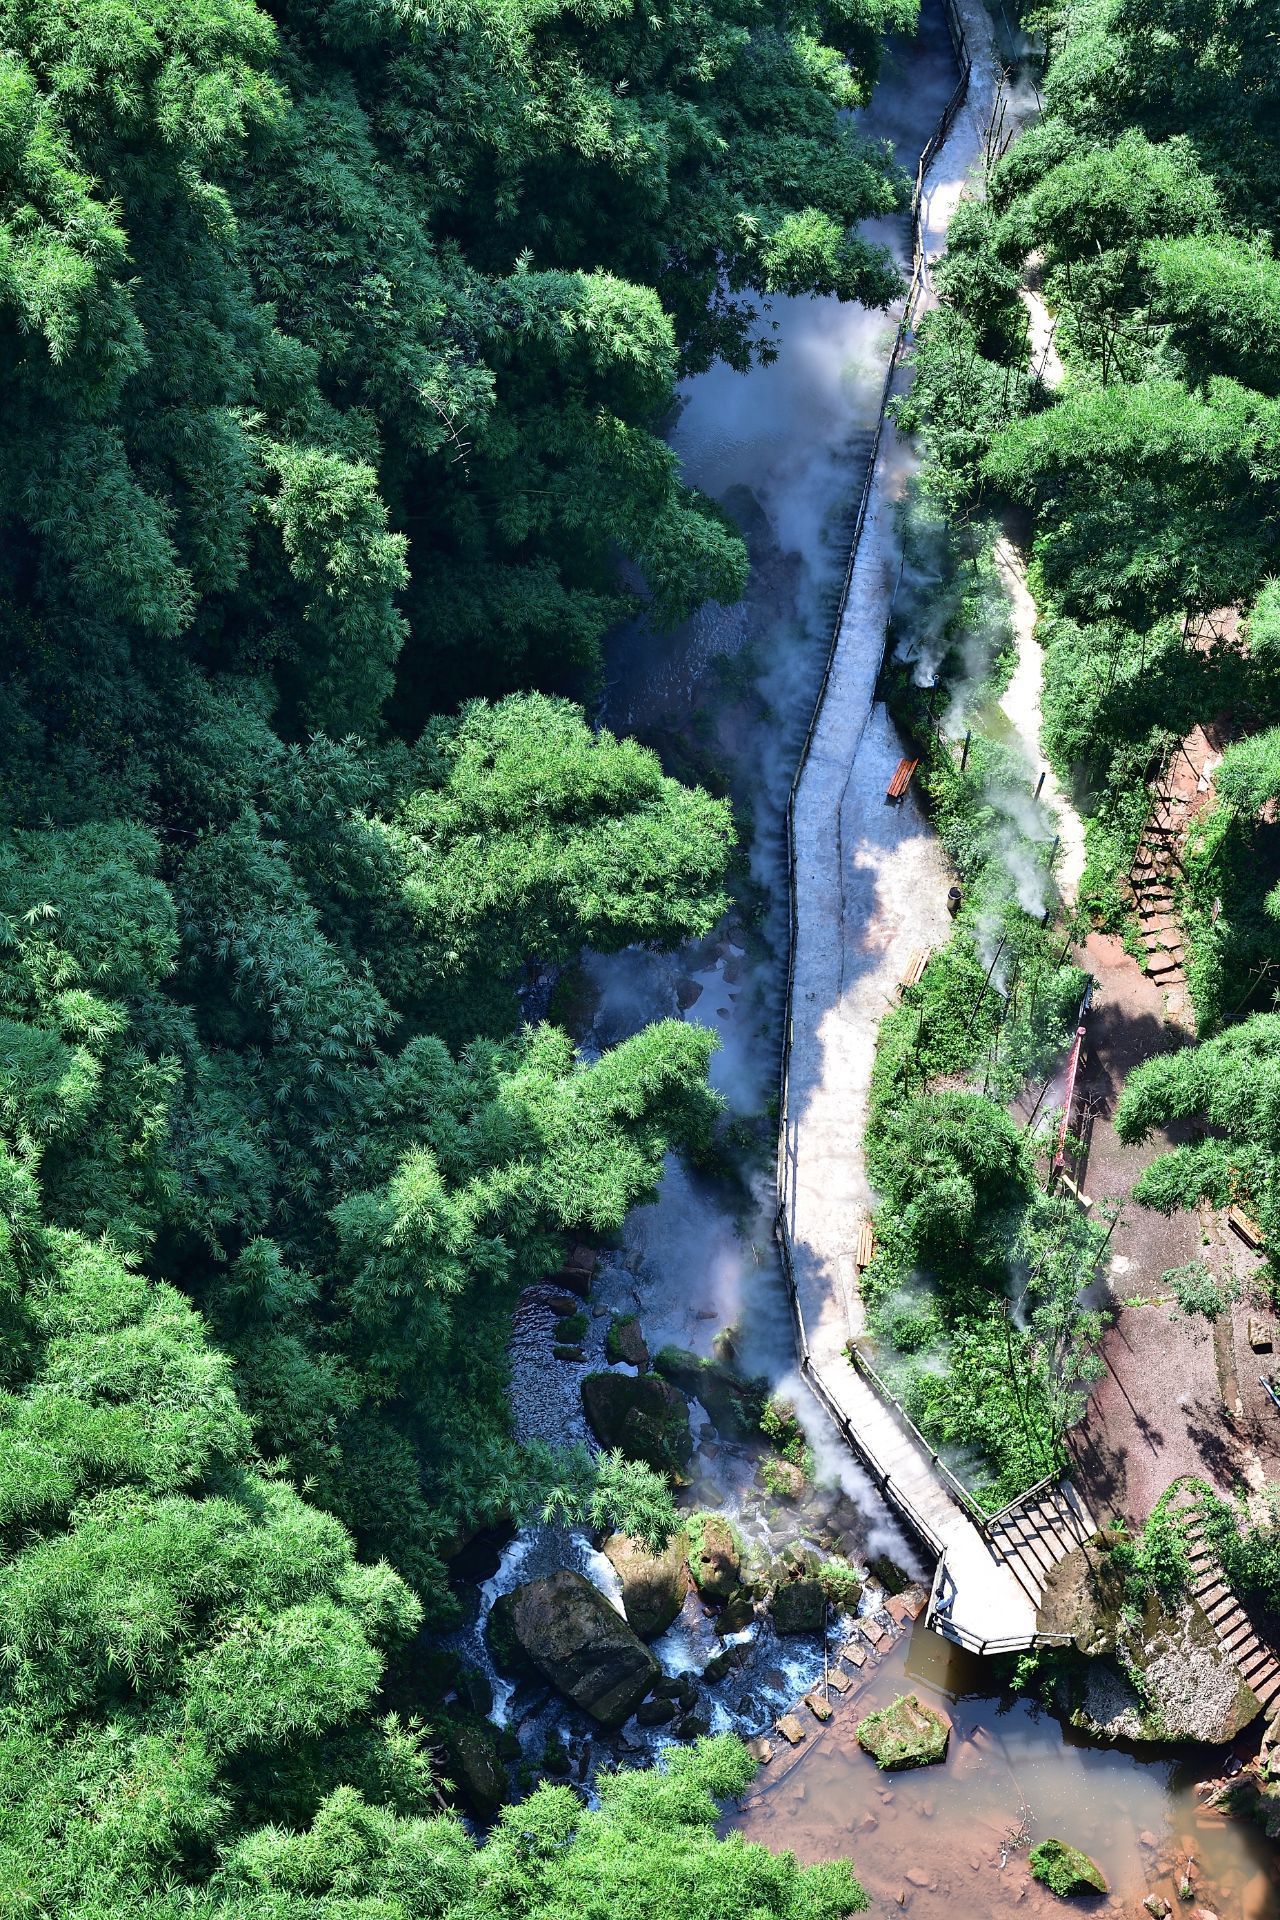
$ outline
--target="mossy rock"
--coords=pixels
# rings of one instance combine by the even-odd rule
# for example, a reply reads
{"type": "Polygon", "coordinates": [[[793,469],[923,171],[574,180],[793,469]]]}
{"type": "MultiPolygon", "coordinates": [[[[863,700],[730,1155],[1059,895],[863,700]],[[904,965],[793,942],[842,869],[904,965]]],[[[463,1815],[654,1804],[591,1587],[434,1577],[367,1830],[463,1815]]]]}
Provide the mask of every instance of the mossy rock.
{"type": "Polygon", "coordinates": [[[464,1664],[459,1667],[456,1683],[456,1690],[463,1705],[469,1712],[483,1719],[487,1718],[493,1708],[493,1691],[487,1675],[479,1668],[470,1664],[464,1664]]]}
{"type": "Polygon", "coordinates": [[[649,1365],[649,1351],[638,1318],[633,1314],[614,1318],[607,1331],[605,1344],[606,1356],[612,1364],[625,1363],[634,1366],[642,1373],[649,1365]]]}
{"type": "Polygon", "coordinates": [[[445,1750],[448,1770],[460,1792],[477,1815],[484,1819],[491,1818],[508,1797],[507,1771],[499,1752],[497,1734],[487,1721],[470,1715],[439,1720],[438,1725],[445,1750]]]}
{"type": "Polygon", "coordinates": [[[632,1376],[607,1372],[588,1374],[580,1384],[584,1408],[590,1427],[605,1448],[620,1448],[628,1458],[645,1461],[656,1470],[681,1479],[694,1449],[686,1399],[672,1384],[653,1375],[632,1376]]]}
{"type": "Polygon", "coordinates": [[[1029,1857],[1030,1868],[1035,1878],[1061,1898],[1108,1894],[1108,1884],[1103,1872],[1091,1858],[1079,1850],[1057,1839],[1049,1838],[1032,1848],[1029,1857]]]}
{"type": "Polygon", "coordinates": [[[797,1465],[779,1456],[766,1456],[760,1463],[757,1476],[761,1485],[772,1497],[794,1503],[800,1501],[809,1490],[809,1482],[803,1470],[797,1465]]]}
{"type": "Polygon", "coordinates": [[[794,1578],[782,1578],[773,1590],[769,1604],[774,1629],[780,1635],[816,1634],[823,1631],[826,1620],[826,1597],[819,1579],[807,1573],[801,1573],[794,1578]]]}
{"type": "Polygon", "coordinates": [[[485,1636],[494,1666],[498,1673],[508,1678],[518,1679],[533,1677],[539,1670],[526,1653],[516,1633],[513,1618],[513,1594],[500,1595],[493,1603],[485,1625],[485,1636]]]}
{"type": "Polygon", "coordinates": [[[769,1590],[769,1609],[775,1631],[781,1635],[822,1633],[826,1622],[826,1595],[822,1582],[822,1560],[812,1551],[792,1547],[772,1562],[767,1575],[769,1590]]]}
{"type": "Polygon", "coordinates": [[[870,1559],[868,1563],[869,1572],[881,1585],[889,1596],[897,1596],[913,1583],[913,1576],[901,1567],[887,1555],[881,1554],[870,1559]]]}
{"type": "Polygon", "coordinates": [[[881,1770],[909,1769],[942,1762],[946,1756],[951,1728],[950,1719],[912,1694],[898,1697],[890,1706],[863,1719],[856,1729],[859,1743],[875,1760],[881,1770]]]}
{"type": "Polygon", "coordinates": [[[702,1679],[709,1684],[715,1684],[722,1680],[730,1673],[742,1667],[745,1663],[748,1656],[748,1648],[740,1643],[722,1648],[710,1657],[702,1671],[702,1679]]]}
{"type": "Polygon", "coordinates": [[[507,1629],[526,1658],[564,1695],[603,1726],[619,1728],[661,1676],[661,1668],[627,1622],[590,1582],[573,1570],[563,1569],[546,1578],[529,1582],[497,1601],[490,1615],[490,1646],[494,1646],[494,1618],[497,1614],[504,1637],[507,1629]]]}
{"type": "Polygon", "coordinates": [[[739,1585],[741,1568],[741,1545],[732,1524],[713,1512],[694,1515],[688,1526],[689,1544],[689,1567],[701,1597],[714,1602],[727,1602],[739,1585]]]}
{"type": "Polygon", "coordinates": [[[687,1561],[689,1541],[683,1532],[677,1532],[660,1553],[652,1553],[636,1538],[618,1532],[605,1539],[602,1550],[618,1574],[626,1618],[641,1639],[650,1639],[664,1632],[678,1616],[691,1583],[687,1561]]]}
{"type": "Polygon", "coordinates": [[[687,1395],[697,1399],[706,1410],[718,1433],[727,1438],[748,1439],[757,1432],[767,1393],[767,1383],[759,1379],[747,1379],[719,1360],[706,1360],[688,1350],[665,1346],[653,1360],[657,1372],[687,1395]]]}
{"type": "Polygon", "coordinates": [[[664,1697],[654,1697],[642,1702],[637,1709],[635,1717],[638,1725],[649,1727],[667,1724],[675,1718],[677,1709],[675,1701],[664,1697]]]}
{"type": "Polygon", "coordinates": [[[716,1619],[715,1625],[717,1633],[722,1636],[737,1633],[749,1626],[755,1617],[755,1594],[749,1585],[741,1585],[731,1593],[716,1619]]]}
{"type": "Polygon", "coordinates": [[[579,1345],[584,1339],[588,1330],[588,1318],[585,1312],[579,1310],[565,1315],[558,1320],[554,1332],[556,1341],[561,1345],[579,1345]]]}

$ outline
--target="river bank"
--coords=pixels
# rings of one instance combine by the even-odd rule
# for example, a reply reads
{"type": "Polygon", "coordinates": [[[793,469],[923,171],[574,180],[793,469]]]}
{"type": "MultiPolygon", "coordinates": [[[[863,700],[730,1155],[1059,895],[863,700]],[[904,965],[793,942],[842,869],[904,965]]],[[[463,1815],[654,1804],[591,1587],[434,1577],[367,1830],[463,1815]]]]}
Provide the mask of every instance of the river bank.
{"type": "MultiPolygon", "coordinates": [[[[841,1550],[863,1563],[882,1552],[915,1572],[915,1549],[795,1378],[788,1306],[772,1245],[771,1112],[786,957],[782,810],[825,658],[832,609],[894,322],[822,301],[777,301],[778,360],[743,377],[719,368],[686,386],[672,437],[690,476],[737,516],[751,541],[753,572],[746,600],[734,609],[709,608],[672,636],[622,635],[610,657],[605,721],[656,743],[675,770],[695,772],[733,795],[747,848],[736,911],[711,940],[673,955],[589,956],[557,1007],[589,1055],[666,1013],[714,1026],[723,1041],[712,1072],[729,1110],[724,1171],[699,1173],[670,1162],[656,1201],[632,1211],[618,1247],[600,1250],[578,1364],[553,1360],[558,1305],[531,1297],[520,1319],[514,1356],[517,1427],[524,1437],[583,1438],[581,1375],[607,1365],[606,1331],[617,1314],[637,1313],[651,1351],[669,1343],[707,1356],[721,1331],[732,1327],[741,1367],[796,1395],[824,1488],[781,1517],[795,1545],[830,1550],[832,1515],[842,1520],[841,1550]]],[[[744,1816],[771,1845],[868,1856],[868,1884],[921,1901],[947,1888],[950,1913],[990,1912],[986,1878],[951,1884],[957,1838],[976,1804],[963,1780],[1002,1818],[1009,1802],[1008,1769],[999,1749],[961,1741],[962,1763],[927,1776],[936,1826],[901,1792],[852,1833],[846,1815],[872,1777],[850,1731],[864,1707],[861,1692],[822,1731],[812,1724],[793,1777],[818,1814],[810,1829],[785,1811],[776,1772],[767,1769],[744,1816]],[[938,1884],[889,1887],[895,1864],[938,1884]],[[830,1780],[810,1802],[808,1780],[830,1780]]],[[[925,1665],[940,1703],[980,1701],[990,1722],[1015,1719],[1042,1784],[1040,1803],[1066,1818],[1080,1809],[1076,1778],[1116,1782],[1115,1749],[1064,1746],[1060,1722],[1003,1690],[991,1668],[959,1666],[944,1644],[918,1627],[908,1646],[866,1677],[870,1704],[925,1665]]],[[[779,1639],[757,1628],[752,1666],[698,1692],[711,1726],[756,1733],[822,1677],[831,1647],[816,1633],[779,1639]]],[[[497,1710],[526,1770],[536,1771],[549,1746],[569,1754],[575,1777],[629,1753],[649,1758],[672,1737],[662,1726],[607,1740],[546,1689],[501,1683],[497,1710]]],[[[955,84],[941,8],[927,9],[919,40],[893,47],[869,122],[899,128],[907,161],[955,84]]],[[[716,1432],[698,1407],[689,1499],[756,1527],[758,1457],[716,1432]]],[[[608,1594],[612,1579],[589,1538],[546,1531],[512,1544],[486,1586],[485,1603],[533,1574],[571,1563],[608,1594]]],[[[1125,1755],[1125,1792],[1163,1848],[1176,1844],[1185,1809],[1168,1755],[1125,1755]]],[[[676,1626],[653,1647],[669,1676],[697,1678],[721,1644],[708,1608],[689,1596],[676,1626]]],[[[1234,1884],[1256,1873],[1256,1841],[1244,1828],[1223,1843],[1234,1884]]],[[[946,873],[929,832],[908,813],[899,817],[941,883],[946,873]]],[[[883,759],[896,747],[882,707],[871,715],[883,759]]],[[[851,790],[844,815],[856,832],[867,795],[851,790]]],[[[930,204],[953,205],[960,184],[951,180],[930,204]]],[[[886,519],[884,567],[893,570],[892,515],[886,519]]],[[[902,221],[888,234],[905,258],[908,234],[902,221]]],[[[483,1659],[478,1620],[464,1642],[483,1659]]],[[[911,451],[894,446],[905,481],[911,451]]]]}

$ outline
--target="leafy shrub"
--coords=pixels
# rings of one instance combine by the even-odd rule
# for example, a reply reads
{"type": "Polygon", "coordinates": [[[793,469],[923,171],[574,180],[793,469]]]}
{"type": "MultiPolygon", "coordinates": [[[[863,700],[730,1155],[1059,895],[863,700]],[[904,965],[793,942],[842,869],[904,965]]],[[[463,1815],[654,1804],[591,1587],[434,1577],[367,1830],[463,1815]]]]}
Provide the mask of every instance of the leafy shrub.
{"type": "Polygon", "coordinates": [[[1210,1321],[1215,1320],[1238,1295],[1238,1287],[1232,1282],[1221,1282],[1201,1260],[1192,1260],[1179,1267],[1164,1271],[1161,1284],[1173,1293],[1179,1311],[1186,1317],[1200,1316],[1210,1321]]]}

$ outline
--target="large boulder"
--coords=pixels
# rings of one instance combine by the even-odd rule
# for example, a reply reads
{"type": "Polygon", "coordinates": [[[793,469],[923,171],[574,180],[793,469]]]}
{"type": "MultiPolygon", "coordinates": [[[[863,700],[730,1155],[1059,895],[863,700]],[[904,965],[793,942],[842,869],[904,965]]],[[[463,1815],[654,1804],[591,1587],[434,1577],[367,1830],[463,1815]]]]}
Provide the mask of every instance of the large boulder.
{"type": "Polygon", "coordinates": [[[602,1548],[618,1575],[627,1620],[640,1637],[647,1640],[665,1631],[678,1615],[692,1582],[687,1562],[689,1539],[678,1531],[660,1553],[650,1553],[638,1539],[618,1532],[607,1537],[602,1548]]]}
{"type": "Polygon", "coordinates": [[[603,1726],[620,1727],[660,1677],[660,1666],[628,1623],[590,1581],[572,1570],[561,1570],[551,1576],[521,1586],[494,1602],[489,1624],[490,1646],[495,1649],[495,1636],[508,1654],[511,1647],[564,1695],[603,1726]]]}
{"type": "Polygon", "coordinates": [[[740,1585],[741,1551],[735,1531],[728,1521],[713,1512],[694,1515],[689,1527],[689,1567],[700,1594],[707,1601],[724,1603],[740,1585]]]}
{"type": "Polygon", "coordinates": [[[659,1352],[654,1362],[657,1371],[689,1397],[696,1398],[705,1409],[718,1433],[728,1438],[747,1439],[757,1432],[767,1396],[767,1383],[761,1380],[746,1379],[720,1360],[705,1360],[689,1350],[667,1347],[659,1352]]]}
{"type": "Polygon", "coordinates": [[[620,1448],[628,1458],[645,1461],[657,1470],[681,1479],[693,1450],[687,1402],[675,1387],[654,1375],[633,1376],[606,1371],[585,1376],[580,1387],[588,1423],[605,1448],[620,1448]]]}
{"type": "Polygon", "coordinates": [[[611,1363],[626,1363],[634,1366],[642,1373],[648,1368],[650,1358],[646,1341],[638,1318],[633,1314],[612,1319],[606,1335],[606,1356],[611,1363]]]}
{"type": "Polygon", "coordinates": [[[888,1707],[863,1719],[856,1728],[859,1744],[871,1755],[882,1770],[908,1769],[941,1762],[945,1759],[951,1727],[949,1718],[923,1702],[913,1693],[899,1697],[888,1707]]]}
{"type": "Polygon", "coordinates": [[[1075,1723],[1106,1738],[1226,1744],[1260,1714],[1262,1705],[1241,1675],[1198,1602],[1186,1593],[1169,1600],[1149,1594],[1140,1613],[1122,1605],[1123,1592],[1104,1555],[1088,1557],[1079,1549],[1056,1568],[1046,1588],[1039,1619],[1042,1631],[1070,1633],[1088,1663],[1070,1689],[1069,1704],[1075,1723]]]}
{"type": "Polygon", "coordinates": [[[439,1730],[445,1748],[448,1770],[458,1789],[475,1813],[483,1819],[490,1819],[509,1797],[507,1772],[499,1753],[498,1735],[487,1721],[469,1714],[440,1720],[439,1730]]]}
{"type": "Polygon", "coordinates": [[[1060,1840],[1049,1838],[1032,1848],[1029,1855],[1029,1863],[1033,1876],[1059,1897],[1068,1898],[1089,1895],[1107,1895],[1108,1884],[1102,1871],[1089,1856],[1060,1840]]]}
{"type": "Polygon", "coordinates": [[[822,1633],[826,1622],[827,1598],[822,1579],[822,1562],[817,1554],[792,1548],[773,1562],[768,1574],[769,1608],[775,1631],[782,1635],[822,1633]]]}
{"type": "Polygon", "coordinates": [[[812,1575],[800,1574],[796,1577],[782,1579],[774,1588],[770,1596],[769,1607],[774,1629],[780,1635],[817,1634],[824,1630],[826,1619],[826,1597],[820,1581],[812,1575]]]}

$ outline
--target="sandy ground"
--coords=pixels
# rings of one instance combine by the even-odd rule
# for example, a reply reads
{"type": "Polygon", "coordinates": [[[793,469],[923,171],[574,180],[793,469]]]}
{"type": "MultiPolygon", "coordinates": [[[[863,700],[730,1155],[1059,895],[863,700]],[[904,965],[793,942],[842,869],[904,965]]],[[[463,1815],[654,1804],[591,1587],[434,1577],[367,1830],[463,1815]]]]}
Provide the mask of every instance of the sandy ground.
{"type": "Polygon", "coordinates": [[[1255,1357],[1247,1343],[1248,1321],[1262,1311],[1245,1298],[1214,1325],[1176,1313],[1161,1275],[1192,1258],[1247,1284],[1259,1265],[1212,1208],[1165,1217],[1126,1198],[1140,1173],[1163,1151],[1187,1137],[1185,1129],[1172,1129],[1135,1148],[1120,1143],[1112,1119],[1124,1079],[1141,1060],[1184,1043],[1182,1034],[1167,1020],[1163,992],[1112,936],[1091,934],[1080,957],[1098,981],[1088,1025],[1088,1057],[1081,1083],[1081,1111],[1089,1114],[1083,1179],[1095,1206],[1110,1198],[1125,1198],[1110,1244],[1101,1303],[1118,1316],[1103,1343],[1104,1372],[1072,1442],[1081,1481],[1094,1509],[1141,1521],[1168,1486],[1182,1474],[1200,1474],[1227,1492],[1236,1482],[1258,1485],[1262,1476],[1280,1479],[1280,1418],[1257,1381],[1274,1356],[1255,1357]]]}

